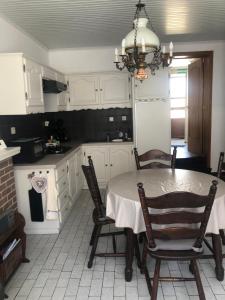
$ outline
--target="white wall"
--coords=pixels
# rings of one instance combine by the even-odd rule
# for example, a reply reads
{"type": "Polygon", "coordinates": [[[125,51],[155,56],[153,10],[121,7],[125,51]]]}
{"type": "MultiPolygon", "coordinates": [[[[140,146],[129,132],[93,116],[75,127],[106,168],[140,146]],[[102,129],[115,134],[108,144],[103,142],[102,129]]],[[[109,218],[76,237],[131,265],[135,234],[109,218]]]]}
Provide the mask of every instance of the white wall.
{"type": "Polygon", "coordinates": [[[33,59],[39,62],[44,64],[48,64],[48,49],[43,46],[14,26],[7,21],[0,17],[0,52],[21,52],[25,53],[28,57],[33,59]]]}
{"type": "MultiPolygon", "coordinates": [[[[214,51],[213,64],[213,83],[212,106],[212,136],[211,145],[212,143],[211,152],[211,166],[215,172],[217,166],[219,151],[225,151],[225,72],[225,41],[209,42],[176,43],[175,44],[175,52],[194,51],[203,51],[210,50],[214,51]]],[[[49,54],[49,61],[51,66],[65,73],[79,73],[90,72],[111,71],[116,69],[113,63],[114,55],[114,47],[108,47],[106,48],[97,48],[75,49],[65,49],[50,51],[49,54]]]]}

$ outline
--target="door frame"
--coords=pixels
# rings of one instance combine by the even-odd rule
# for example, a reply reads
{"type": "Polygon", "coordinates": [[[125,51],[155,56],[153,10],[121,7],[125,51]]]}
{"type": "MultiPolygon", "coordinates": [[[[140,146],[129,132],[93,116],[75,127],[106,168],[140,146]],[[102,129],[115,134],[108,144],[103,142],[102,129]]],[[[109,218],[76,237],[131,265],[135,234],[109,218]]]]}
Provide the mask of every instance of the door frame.
{"type": "Polygon", "coordinates": [[[173,58],[179,59],[179,58],[201,58],[203,62],[203,100],[202,104],[203,122],[202,126],[203,132],[202,140],[203,142],[203,154],[206,158],[207,168],[210,168],[211,158],[211,139],[212,117],[212,92],[213,70],[213,51],[192,51],[188,52],[174,52],[173,58]]]}

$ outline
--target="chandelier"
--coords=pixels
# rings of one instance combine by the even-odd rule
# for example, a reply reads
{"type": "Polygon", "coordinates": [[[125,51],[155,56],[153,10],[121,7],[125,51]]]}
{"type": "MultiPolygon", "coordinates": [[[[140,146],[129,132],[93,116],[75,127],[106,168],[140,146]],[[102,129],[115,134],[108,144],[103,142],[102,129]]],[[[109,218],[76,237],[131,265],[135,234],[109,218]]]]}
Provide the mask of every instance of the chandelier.
{"type": "Polygon", "coordinates": [[[126,67],[130,74],[141,81],[148,78],[148,69],[150,69],[151,74],[155,76],[155,71],[159,69],[160,65],[164,68],[169,66],[171,64],[173,56],[173,45],[170,41],[169,48],[169,54],[166,53],[166,46],[161,47],[159,39],[155,33],[149,17],[147,13],[145,8],[145,4],[141,3],[141,0],[139,0],[138,4],[136,4],[136,10],[133,23],[133,30],[127,34],[125,38],[122,40],[122,44],[121,55],[116,47],[115,52],[115,63],[117,68],[121,71],[126,67]],[[141,17],[141,12],[144,11],[145,17],[141,17]],[[150,30],[147,26],[148,21],[150,25],[152,30],[150,30]],[[145,59],[148,58],[148,61],[145,59]]]}

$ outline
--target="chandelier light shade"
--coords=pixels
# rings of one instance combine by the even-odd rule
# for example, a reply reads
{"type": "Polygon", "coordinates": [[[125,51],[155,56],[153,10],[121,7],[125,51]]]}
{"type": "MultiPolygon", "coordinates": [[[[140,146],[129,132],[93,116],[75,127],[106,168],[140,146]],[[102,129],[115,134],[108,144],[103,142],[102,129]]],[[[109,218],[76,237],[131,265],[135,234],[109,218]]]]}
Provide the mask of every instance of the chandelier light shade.
{"type": "Polygon", "coordinates": [[[145,8],[145,4],[141,3],[141,0],[140,0],[136,6],[136,10],[135,17],[133,23],[133,30],[129,32],[126,36],[122,41],[122,45],[121,54],[119,54],[119,50],[116,47],[115,52],[115,62],[117,69],[122,71],[125,67],[133,76],[141,81],[148,78],[148,70],[150,70],[151,74],[154,75],[156,70],[158,70],[160,66],[167,67],[171,64],[173,56],[173,45],[171,41],[169,48],[169,54],[166,53],[166,48],[164,45],[161,50],[161,45],[158,37],[155,33],[149,17],[147,13],[145,8]],[[146,17],[140,17],[142,10],[146,17]],[[151,28],[150,30],[147,26],[149,22],[151,28]]]}

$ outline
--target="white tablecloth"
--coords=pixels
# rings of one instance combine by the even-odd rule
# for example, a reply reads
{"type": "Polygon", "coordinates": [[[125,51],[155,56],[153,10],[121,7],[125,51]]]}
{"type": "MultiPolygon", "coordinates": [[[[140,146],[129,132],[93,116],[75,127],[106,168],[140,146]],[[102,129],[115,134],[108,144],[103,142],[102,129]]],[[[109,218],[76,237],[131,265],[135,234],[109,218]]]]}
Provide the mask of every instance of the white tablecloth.
{"type": "Polygon", "coordinates": [[[220,229],[225,229],[225,182],[210,175],[198,172],[178,169],[173,170],[169,169],[153,169],[149,170],[141,170],[122,174],[111,179],[108,184],[106,200],[107,201],[106,210],[107,216],[115,220],[115,227],[125,227],[133,229],[134,233],[139,233],[145,231],[145,226],[138,194],[137,183],[142,182],[145,190],[146,196],[152,197],[161,195],[169,192],[180,191],[187,191],[203,195],[208,194],[212,180],[218,180],[217,192],[212,209],[206,232],[211,233],[218,234],[220,229]]]}

